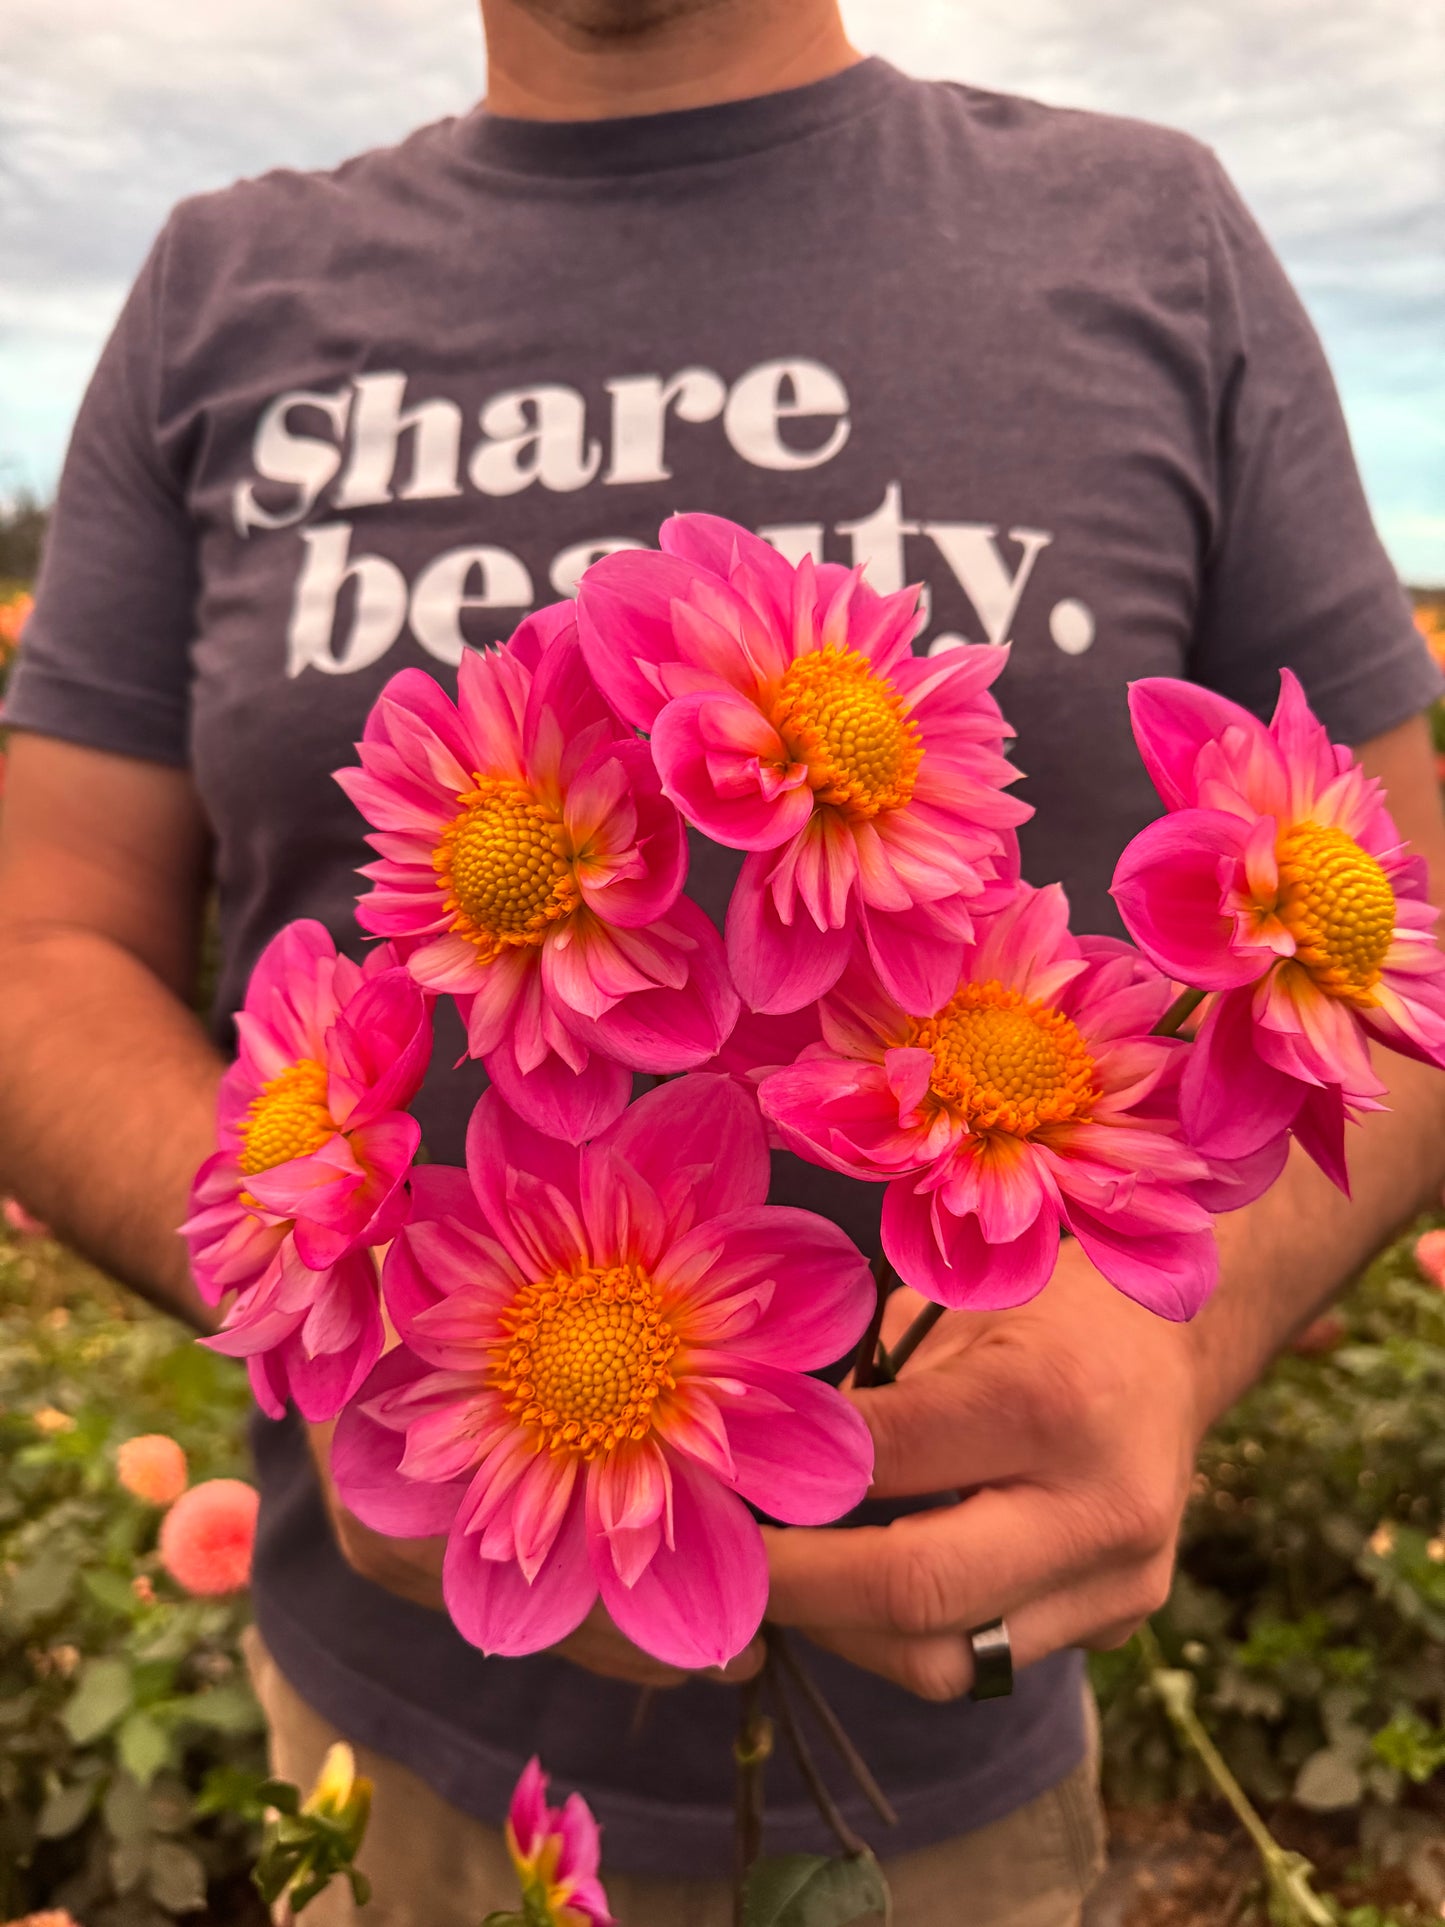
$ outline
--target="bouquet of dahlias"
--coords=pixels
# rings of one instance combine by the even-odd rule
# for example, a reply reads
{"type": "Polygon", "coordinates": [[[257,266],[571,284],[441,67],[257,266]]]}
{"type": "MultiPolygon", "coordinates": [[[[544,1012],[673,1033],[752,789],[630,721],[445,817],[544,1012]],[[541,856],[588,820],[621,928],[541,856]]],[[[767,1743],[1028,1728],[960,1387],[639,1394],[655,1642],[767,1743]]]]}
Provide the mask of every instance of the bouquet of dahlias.
{"type": "MultiPolygon", "coordinates": [[[[1212,1214],[1250,1201],[1278,1176],[1291,1134],[1343,1186],[1345,1120],[1379,1104],[1366,1040],[1445,1064],[1445,977],[1420,863],[1402,848],[1376,785],[1324,735],[1288,672],[1271,725],[1190,684],[1153,680],[1132,690],[1136,738],[1167,811],[1123,852],[1114,893],[1133,942],[1071,934],[1064,892],[1021,882],[1007,725],[991,692],[1008,650],[974,645],[919,659],[917,592],[876,595],[856,570],[788,561],[740,527],[695,514],[665,524],[659,552],[618,553],[588,571],[577,601],[530,617],[502,649],[463,656],[455,702],[418,669],[388,682],[341,783],[371,828],[359,925],[383,942],[357,967],[317,924],[290,925],[257,965],[187,1235],[200,1288],[229,1304],[215,1347],[246,1357],[262,1407],[338,1419],[332,1465],[342,1501],[380,1533],[447,1536],[444,1598],[460,1632],[490,1654],[528,1654],[566,1638],[598,1600],[639,1647],[682,1668],[725,1663],[758,1632],[768,1588],[758,1515],[787,1524],[824,1524],[851,1511],[871,1479],[870,1436],[844,1394],[816,1376],[876,1329],[877,1296],[901,1279],[940,1309],[1016,1307],[1046,1286],[1066,1230],[1113,1285],[1164,1317],[1192,1317],[1217,1276],[1212,1214]],[[430,1006],[450,996],[491,1082],[469,1123],[465,1170],[415,1164],[420,1134],[408,1111],[430,1059],[430,1006]],[[884,1190],[878,1271],[832,1222],[768,1200],[770,1143],[884,1190]],[[686,894],[689,828],[745,855],[721,934],[686,894]]],[[[858,1379],[889,1372],[867,1344],[858,1379]]]]}

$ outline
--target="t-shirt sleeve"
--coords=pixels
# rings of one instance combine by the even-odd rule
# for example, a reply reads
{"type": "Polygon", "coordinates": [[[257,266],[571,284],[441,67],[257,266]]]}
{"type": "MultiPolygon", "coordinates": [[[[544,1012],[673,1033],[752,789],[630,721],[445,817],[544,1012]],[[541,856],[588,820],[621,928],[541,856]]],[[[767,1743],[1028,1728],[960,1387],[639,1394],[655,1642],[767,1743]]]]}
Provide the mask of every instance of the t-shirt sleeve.
{"type": "Polygon", "coordinates": [[[100,749],[179,766],[187,761],[189,658],[197,599],[196,542],[182,487],[159,443],[160,381],[163,362],[162,296],[167,236],[163,232],[142,269],[92,377],[72,432],[31,612],[5,705],[5,723],[100,749]]]}
{"type": "Polygon", "coordinates": [[[1189,674],[1263,716],[1273,710],[1281,666],[1296,671],[1317,714],[1336,740],[1360,744],[1427,707],[1442,693],[1442,679],[1412,621],[1407,598],[1372,523],[1332,376],[1316,332],[1275,255],[1223,170],[1210,156],[1206,211],[1216,431],[1217,516],[1208,552],[1189,674]]]}

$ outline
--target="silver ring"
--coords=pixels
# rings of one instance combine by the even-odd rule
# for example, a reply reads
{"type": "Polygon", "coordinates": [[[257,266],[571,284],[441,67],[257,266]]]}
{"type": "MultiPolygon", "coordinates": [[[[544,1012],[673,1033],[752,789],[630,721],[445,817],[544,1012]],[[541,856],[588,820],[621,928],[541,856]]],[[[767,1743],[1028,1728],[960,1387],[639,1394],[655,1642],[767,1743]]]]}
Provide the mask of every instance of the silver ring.
{"type": "Polygon", "coordinates": [[[975,1674],[969,1697],[976,1701],[1007,1697],[1013,1693],[1014,1671],[1010,1638],[1005,1620],[1001,1617],[970,1629],[966,1635],[972,1652],[975,1674]]]}

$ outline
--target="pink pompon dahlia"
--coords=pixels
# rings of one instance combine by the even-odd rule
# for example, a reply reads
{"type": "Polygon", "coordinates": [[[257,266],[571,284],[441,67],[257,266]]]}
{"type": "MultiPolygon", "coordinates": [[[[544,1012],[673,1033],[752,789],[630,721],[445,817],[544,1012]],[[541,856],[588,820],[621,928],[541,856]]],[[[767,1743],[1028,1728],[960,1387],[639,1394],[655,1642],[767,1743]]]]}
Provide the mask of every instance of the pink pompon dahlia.
{"type": "Polygon", "coordinates": [[[759,537],[712,515],[682,515],[663,525],[660,552],[625,552],[603,559],[586,572],[579,595],[579,624],[591,665],[626,721],[647,732],[665,790],[695,827],[722,844],[748,852],[727,913],[728,960],[745,1002],[756,1011],[782,1014],[813,1001],[838,980],[858,930],[890,994],[921,1007],[940,1002],[955,981],[977,899],[1012,862],[1013,830],[1032,810],[1004,793],[1017,774],[1001,753],[1008,729],[988,688],[1006,664],[1007,651],[977,645],[918,660],[910,648],[919,624],[916,588],[883,597],[838,565],[791,564],[759,537]]]}
{"type": "Polygon", "coordinates": [[[252,974],[237,1025],[240,1051],[220,1084],[217,1151],[199,1170],[193,1187],[191,1216],[182,1227],[198,1288],[209,1304],[237,1291],[220,1333],[206,1342],[215,1350],[245,1358],[262,1409],[278,1417],[292,1395],[308,1419],[332,1418],[380,1354],[383,1332],[371,1246],[388,1240],[407,1212],[406,1178],[420,1141],[419,1125],[405,1111],[420,1086],[431,1056],[431,1026],[425,996],[385,946],[359,966],[338,953],[322,925],[305,919],[286,926],[264,950],[252,974]]]}
{"type": "Polygon", "coordinates": [[[443,1584],[448,1608],[462,1635],[491,1654],[520,1655],[552,1645],[575,1629],[598,1598],[627,1637],[664,1661],[688,1668],[724,1663],[756,1633],[768,1593],[763,1541],[744,1499],[788,1524],[823,1524],[856,1505],[868,1485],[873,1454],[867,1429],[839,1393],[804,1373],[838,1358],[862,1335],[874,1298],[867,1262],[838,1227],[803,1210],[766,1205],[769,1159],[757,1105],[732,1077],[697,1073],[656,1087],[582,1150],[537,1134],[488,1090],[469,1126],[466,1173],[427,1166],[417,1173],[414,1219],[389,1250],[383,1279],[388,1309],[404,1343],[380,1362],[339,1423],[332,1462],[343,1501],[375,1530],[405,1537],[448,1532],[443,1584]]]}
{"type": "Polygon", "coordinates": [[[357,906],[362,926],[406,945],[410,972],[428,990],[454,996],[467,1024],[468,1047],[519,1114],[542,1130],[578,1143],[618,1116],[629,1098],[633,1070],[676,1074],[714,1056],[739,1011],[718,935],[702,910],[681,894],[687,868],[686,828],[662,790],[645,746],[613,715],[584,666],[569,605],[529,617],[502,649],[462,655],[456,705],[424,672],[406,669],[389,681],[367,720],[359,767],[337,771],[337,780],[374,828],[373,890],[357,906]]]}
{"type": "Polygon", "coordinates": [[[189,1474],[186,1453],[176,1440],[164,1434],[147,1434],[133,1437],[122,1442],[117,1451],[118,1480],[124,1490],[148,1504],[168,1506],[186,1489],[189,1474]]]}
{"type": "Polygon", "coordinates": [[[547,1804],[548,1779],[535,1755],[524,1769],[514,1792],[506,1825],[506,1842],[522,1888],[524,1919],[541,1927],[617,1927],[598,1876],[600,1861],[600,1829],[585,1800],[574,1792],[560,1809],[547,1804]]]}
{"type": "Polygon", "coordinates": [[[1130,698],[1136,742],[1168,812],[1128,845],[1116,869],[1112,892],[1131,935],[1159,967],[1183,984],[1214,993],[1181,1085],[1182,1116],[1189,1138],[1211,1156],[1246,1157],[1290,1130],[1340,1188],[1347,1188],[1343,1125],[1354,1112],[1377,1109],[1384,1089],[1369,1060],[1369,1038],[1428,1063],[1445,1065],[1445,963],[1432,932],[1438,913],[1427,899],[1425,866],[1403,843],[1383,802],[1382,789],[1316,721],[1292,672],[1284,670],[1277,709],[1268,727],[1233,702],[1186,682],[1152,678],[1132,685],[1130,698]]]}
{"type": "Polygon", "coordinates": [[[759,1085],[760,1105],[786,1144],[809,1160],[856,1177],[888,1181],[882,1216],[883,1249],[901,1278],[930,1299],[955,1308],[993,1309],[1022,1304],[1046,1285],[1056,1262],[1061,1226],[1068,1226],[1096,1267],[1128,1296],[1172,1320],[1191,1317],[1216,1282],[1217,1256],[1209,1215],[1196,1193],[1212,1189],[1217,1173],[1183,1143],[1167,1097],[1184,1043],[1148,1035],[1169,1001],[1168,986],[1122,943],[1071,936],[1063,891],[1019,887],[1010,906],[981,922],[952,995],[930,1013],[913,1016],[891,999],[859,958],[822,1006],[823,1042],[759,1085]]]}
{"type": "Polygon", "coordinates": [[[199,1483],[180,1495],[163,1517],[158,1546],[161,1563],[172,1578],[187,1591],[198,1596],[219,1596],[239,1590],[249,1584],[260,1497],[254,1487],[238,1479],[218,1478],[199,1483]]]}

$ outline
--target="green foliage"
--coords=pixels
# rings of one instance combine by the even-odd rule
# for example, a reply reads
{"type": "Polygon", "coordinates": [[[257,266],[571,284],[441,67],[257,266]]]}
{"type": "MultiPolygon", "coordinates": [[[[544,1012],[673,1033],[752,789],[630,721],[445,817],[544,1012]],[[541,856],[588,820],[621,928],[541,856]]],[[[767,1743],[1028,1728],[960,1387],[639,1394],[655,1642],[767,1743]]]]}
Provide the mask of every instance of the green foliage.
{"type": "Polygon", "coordinates": [[[748,1878],[744,1919],[745,1927],[850,1927],[850,1923],[878,1915],[889,1918],[889,1896],[879,1865],[870,1853],[831,1858],[805,1854],[759,1859],[748,1878]]]}
{"type": "MultiPolygon", "coordinates": [[[[1424,1221],[1379,1257],[1340,1308],[1322,1349],[1287,1356],[1212,1434],[1201,1457],[1173,1595],[1154,1623],[1170,1664],[1188,1670],[1196,1682],[1198,1710],[1233,1772],[1253,1799],[1265,1806],[1288,1797],[1321,1812],[1392,1803],[1445,1767],[1445,1672],[1438,1660],[1445,1633],[1445,1292],[1421,1276],[1412,1258],[1414,1238],[1434,1220],[1424,1221]]],[[[1173,1746],[1133,1647],[1097,1660],[1094,1677],[1104,1710],[1107,1790],[1127,1801],[1199,1793],[1205,1785],[1200,1762],[1173,1746]]]]}
{"type": "Polygon", "coordinates": [[[249,1399],[242,1370],[191,1343],[183,1329],[150,1313],[52,1246],[0,1240],[0,1918],[50,1906],[66,1906],[90,1927],[163,1927],[176,1918],[220,1917],[213,1898],[249,1870],[259,1828],[243,1811],[264,1770],[260,1717],[238,1656],[245,1601],[188,1599],[162,1573],[154,1550],[160,1512],[129,1497],[115,1481],[115,1447],[132,1434],[164,1430],[183,1444],[193,1479],[245,1473],[242,1438],[249,1399]]]}

